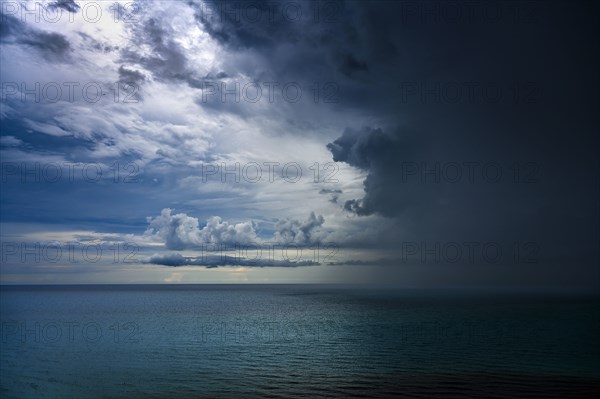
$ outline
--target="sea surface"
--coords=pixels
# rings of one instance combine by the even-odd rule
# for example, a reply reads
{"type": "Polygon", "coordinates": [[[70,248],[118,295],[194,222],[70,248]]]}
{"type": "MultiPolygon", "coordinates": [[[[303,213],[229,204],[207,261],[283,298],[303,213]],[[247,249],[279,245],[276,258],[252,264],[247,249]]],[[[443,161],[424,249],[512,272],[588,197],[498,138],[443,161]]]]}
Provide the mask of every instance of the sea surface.
{"type": "Polygon", "coordinates": [[[320,397],[547,398],[595,397],[600,390],[600,302],[597,297],[433,292],[309,285],[143,285],[103,286],[3,286],[0,290],[1,332],[0,353],[0,398],[316,398],[320,397]]]}

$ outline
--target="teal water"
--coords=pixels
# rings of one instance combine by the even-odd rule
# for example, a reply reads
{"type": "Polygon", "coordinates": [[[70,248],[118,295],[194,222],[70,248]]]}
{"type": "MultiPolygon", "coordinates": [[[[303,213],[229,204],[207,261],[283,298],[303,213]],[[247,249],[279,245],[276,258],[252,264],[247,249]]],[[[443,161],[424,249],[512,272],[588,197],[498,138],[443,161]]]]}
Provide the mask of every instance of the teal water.
{"type": "Polygon", "coordinates": [[[600,387],[599,298],[485,295],[371,290],[320,286],[199,286],[121,286],[3,287],[0,292],[1,330],[0,398],[182,398],[261,397],[593,397],[600,387]]]}

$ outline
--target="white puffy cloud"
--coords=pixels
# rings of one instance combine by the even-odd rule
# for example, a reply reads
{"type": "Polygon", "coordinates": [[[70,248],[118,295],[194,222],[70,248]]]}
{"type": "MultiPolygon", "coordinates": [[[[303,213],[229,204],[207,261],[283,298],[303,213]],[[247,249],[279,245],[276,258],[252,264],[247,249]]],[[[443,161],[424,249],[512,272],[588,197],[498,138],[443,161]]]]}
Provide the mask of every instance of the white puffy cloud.
{"type": "Polygon", "coordinates": [[[162,210],[160,216],[148,218],[149,226],[145,233],[148,236],[154,236],[163,240],[167,248],[172,249],[182,249],[188,247],[194,247],[209,243],[220,244],[234,243],[245,244],[255,242],[257,237],[253,222],[244,222],[235,224],[224,221],[218,216],[210,217],[204,227],[200,229],[198,218],[191,217],[184,213],[172,214],[172,209],[166,208],[162,210]]]}
{"type": "Polygon", "coordinates": [[[329,233],[320,229],[325,221],[324,217],[312,212],[304,222],[296,219],[282,219],[275,222],[273,237],[261,237],[257,234],[255,222],[251,221],[235,223],[224,221],[221,217],[215,216],[209,217],[202,228],[198,218],[189,216],[184,213],[172,214],[172,209],[164,208],[159,216],[147,218],[149,225],[144,234],[145,237],[163,242],[168,249],[180,249],[197,247],[207,244],[229,244],[234,245],[239,244],[243,245],[260,243],[269,241],[299,245],[307,245],[319,243],[325,240],[329,233]]]}

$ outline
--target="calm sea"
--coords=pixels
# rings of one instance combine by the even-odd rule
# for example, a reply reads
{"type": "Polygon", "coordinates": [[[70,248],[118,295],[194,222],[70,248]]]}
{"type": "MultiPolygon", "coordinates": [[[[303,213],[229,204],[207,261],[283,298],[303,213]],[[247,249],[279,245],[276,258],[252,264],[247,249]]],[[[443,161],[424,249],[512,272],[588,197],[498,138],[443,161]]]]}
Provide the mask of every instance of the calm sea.
{"type": "Polygon", "coordinates": [[[322,286],[289,285],[211,286],[206,285],[150,286],[89,286],[1,287],[0,398],[155,398],[394,397],[485,398],[493,397],[594,397],[600,390],[600,301],[594,297],[501,296],[359,289],[322,286]]]}

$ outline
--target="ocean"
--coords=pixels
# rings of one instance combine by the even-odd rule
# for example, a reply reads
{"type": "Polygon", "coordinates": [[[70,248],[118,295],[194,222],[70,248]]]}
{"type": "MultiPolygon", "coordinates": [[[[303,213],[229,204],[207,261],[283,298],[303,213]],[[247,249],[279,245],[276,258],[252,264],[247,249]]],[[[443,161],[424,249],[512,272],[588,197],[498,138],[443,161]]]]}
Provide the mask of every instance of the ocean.
{"type": "Polygon", "coordinates": [[[488,398],[561,398],[594,397],[600,390],[600,299],[590,296],[517,295],[421,291],[312,285],[110,285],[102,286],[3,286],[0,292],[1,329],[0,367],[0,398],[313,398],[317,397],[488,398]]]}

